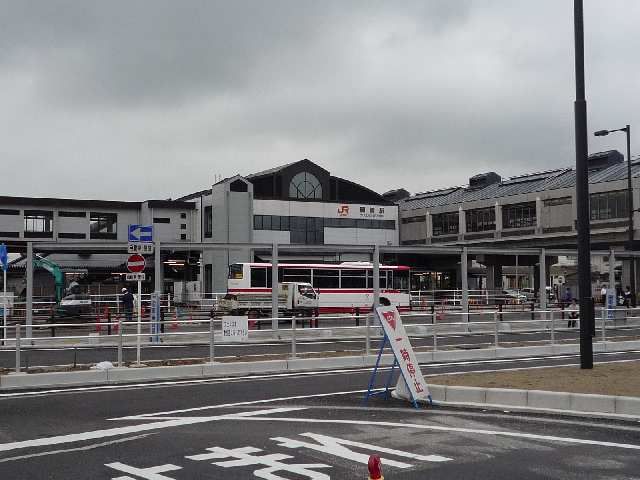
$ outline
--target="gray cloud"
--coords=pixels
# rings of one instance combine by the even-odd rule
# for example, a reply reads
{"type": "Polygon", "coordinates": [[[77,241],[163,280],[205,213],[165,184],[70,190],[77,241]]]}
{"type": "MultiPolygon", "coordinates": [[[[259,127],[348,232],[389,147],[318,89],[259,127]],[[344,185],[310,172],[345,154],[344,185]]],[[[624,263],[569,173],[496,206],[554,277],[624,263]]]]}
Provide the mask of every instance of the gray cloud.
{"type": "MultiPolygon", "coordinates": [[[[396,2],[350,1],[127,1],[95,2],[91,1],[0,1],[0,101],[4,109],[0,121],[0,156],[14,177],[5,187],[6,194],[124,199],[163,198],[206,188],[217,174],[249,173],[302,158],[311,158],[332,172],[381,191],[402,186],[414,191],[464,183],[473,174],[492,169],[505,176],[573,164],[573,16],[571,1],[414,1],[396,2]]],[[[585,1],[586,16],[589,129],[614,128],[637,121],[639,107],[635,92],[640,70],[632,61],[640,36],[636,24],[640,6],[632,0],[600,2],[585,1]]],[[[624,138],[589,139],[591,151],[624,147],[624,138]]]]}

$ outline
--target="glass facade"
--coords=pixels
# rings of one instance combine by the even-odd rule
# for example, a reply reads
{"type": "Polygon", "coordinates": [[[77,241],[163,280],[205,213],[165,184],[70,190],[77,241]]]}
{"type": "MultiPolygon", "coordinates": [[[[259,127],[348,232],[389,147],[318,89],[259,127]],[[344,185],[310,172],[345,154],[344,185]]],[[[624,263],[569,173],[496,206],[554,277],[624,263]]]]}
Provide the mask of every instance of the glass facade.
{"type": "Polygon", "coordinates": [[[52,232],[53,220],[53,212],[49,211],[31,210],[24,210],[24,231],[32,233],[48,233],[52,232]]]}
{"type": "Polygon", "coordinates": [[[518,228],[535,227],[537,222],[536,209],[536,202],[528,202],[519,204],[505,205],[502,207],[503,227],[505,229],[518,228]]]}
{"type": "Polygon", "coordinates": [[[466,230],[468,232],[476,232],[491,231],[495,230],[495,207],[488,207],[490,208],[475,209],[469,210],[465,212],[466,230]]]}
{"type": "Polygon", "coordinates": [[[93,239],[117,239],[117,213],[90,212],[90,237],[93,239]]]}
{"type": "Polygon", "coordinates": [[[432,216],[433,222],[433,236],[447,235],[454,234],[458,234],[459,230],[459,212],[449,212],[447,213],[436,214],[432,216]]]}
{"type": "Polygon", "coordinates": [[[322,186],[318,179],[312,174],[308,172],[300,172],[293,177],[290,183],[289,192],[289,197],[297,199],[322,199],[322,186]]]}
{"type": "Polygon", "coordinates": [[[628,218],[628,195],[626,190],[620,190],[610,192],[596,193],[590,194],[590,216],[591,220],[603,220],[621,218],[628,218]]]}
{"type": "Polygon", "coordinates": [[[290,231],[290,243],[307,244],[324,244],[324,228],[352,228],[375,229],[390,229],[392,230],[396,228],[395,220],[363,219],[333,218],[289,216],[265,215],[254,215],[254,230],[290,231]]]}

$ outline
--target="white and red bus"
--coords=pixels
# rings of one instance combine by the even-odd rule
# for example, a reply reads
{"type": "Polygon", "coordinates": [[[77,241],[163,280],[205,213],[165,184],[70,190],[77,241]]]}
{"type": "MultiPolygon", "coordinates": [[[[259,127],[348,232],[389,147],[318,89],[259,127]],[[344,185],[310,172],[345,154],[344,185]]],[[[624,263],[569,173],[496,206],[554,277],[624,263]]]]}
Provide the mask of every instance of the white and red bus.
{"type": "MultiPolygon", "coordinates": [[[[345,262],[338,264],[278,264],[278,282],[310,282],[319,294],[319,313],[353,313],[356,307],[363,312],[370,311],[373,304],[373,265],[368,262],[345,262]]],[[[271,263],[236,263],[229,266],[228,292],[239,296],[246,295],[257,296],[271,294],[272,276],[271,263]]],[[[380,296],[386,298],[401,311],[408,311],[410,307],[409,278],[411,269],[407,266],[398,266],[380,265],[380,296]]]]}

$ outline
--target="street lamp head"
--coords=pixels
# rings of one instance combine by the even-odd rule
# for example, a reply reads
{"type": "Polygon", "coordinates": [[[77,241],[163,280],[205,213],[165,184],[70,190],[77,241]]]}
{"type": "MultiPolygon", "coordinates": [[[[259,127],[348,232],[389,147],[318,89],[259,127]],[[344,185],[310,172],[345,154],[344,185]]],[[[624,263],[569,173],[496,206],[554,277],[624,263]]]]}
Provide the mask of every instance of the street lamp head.
{"type": "Polygon", "coordinates": [[[609,131],[607,130],[601,130],[594,132],[594,135],[597,136],[605,136],[609,134],[609,131]]]}

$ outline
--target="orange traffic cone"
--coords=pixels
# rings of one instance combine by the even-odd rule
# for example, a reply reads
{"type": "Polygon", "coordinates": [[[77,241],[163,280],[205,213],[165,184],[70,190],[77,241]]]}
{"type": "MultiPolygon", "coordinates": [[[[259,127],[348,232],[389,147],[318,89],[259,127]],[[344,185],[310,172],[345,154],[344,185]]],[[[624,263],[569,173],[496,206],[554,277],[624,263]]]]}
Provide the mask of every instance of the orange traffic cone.
{"type": "Polygon", "coordinates": [[[369,480],[384,480],[382,473],[381,460],[379,455],[374,454],[369,457],[368,465],[369,475],[369,480]]]}

